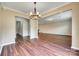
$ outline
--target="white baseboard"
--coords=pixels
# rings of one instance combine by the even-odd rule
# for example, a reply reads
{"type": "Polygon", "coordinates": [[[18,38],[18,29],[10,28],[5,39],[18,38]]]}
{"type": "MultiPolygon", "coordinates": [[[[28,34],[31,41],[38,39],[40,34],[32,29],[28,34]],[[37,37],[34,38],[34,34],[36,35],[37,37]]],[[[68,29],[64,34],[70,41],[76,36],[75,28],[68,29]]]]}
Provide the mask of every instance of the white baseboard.
{"type": "Polygon", "coordinates": [[[71,46],[73,47],[70,48],[77,50],[79,50],[79,48],[71,46]]]}
{"type": "Polygon", "coordinates": [[[8,43],[5,43],[0,46],[0,55],[3,47],[3,46],[11,44],[14,44],[16,42],[12,42],[8,43]]]}
{"type": "Polygon", "coordinates": [[[30,39],[36,39],[34,38],[38,39],[38,37],[30,37],[30,39]]]}
{"type": "Polygon", "coordinates": [[[23,37],[28,36],[30,35],[23,35],[23,37]]]}
{"type": "Polygon", "coordinates": [[[12,42],[8,43],[5,43],[0,46],[10,45],[8,44],[14,44],[16,42],[12,42]]]}
{"type": "Polygon", "coordinates": [[[57,33],[59,34],[55,33],[51,33],[43,32],[38,32],[40,33],[49,34],[54,35],[52,34],[56,35],[60,35],[64,36],[62,35],[69,36],[73,36],[70,34],[61,34],[57,33]]]}

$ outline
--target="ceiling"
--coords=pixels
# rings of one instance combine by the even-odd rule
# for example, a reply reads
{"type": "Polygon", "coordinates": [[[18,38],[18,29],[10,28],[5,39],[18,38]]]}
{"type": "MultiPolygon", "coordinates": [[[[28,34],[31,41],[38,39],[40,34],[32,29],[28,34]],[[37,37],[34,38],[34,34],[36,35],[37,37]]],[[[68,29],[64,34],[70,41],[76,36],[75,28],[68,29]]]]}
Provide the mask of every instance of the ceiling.
{"type": "MultiPolygon", "coordinates": [[[[33,11],[33,5],[34,7],[33,2],[4,2],[2,3],[3,5],[4,6],[14,9],[18,10],[22,12],[28,13],[32,11],[33,11]]],[[[57,7],[66,3],[69,3],[67,2],[37,2],[36,8],[37,6],[37,11],[39,11],[41,13],[53,8],[57,7]]]]}
{"type": "MultiPolygon", "coordinates": [[[[2,2],[2,4],[5,8],[6,7],[17,10],[22,12],[27,13],[33,12],[33,6],[34,8],[33,3],[34,2],[2,2]]],[[[68,20],[70,19],[72,15],[71,11],[68,11],[64,12],[54,15],[49,16],[45,18],[43,18],[39,20],[39,24],[45,24],[51,22],[55,22],[59,21],[68,20]]],[[[41,13],[42,14],[47,11],[62,5],[70,2],[37,2],[36,8],[37,6],[37,11],[41,13]]]]}
{"type": "Polygon", "coordinates": [[[39,20],[39,24],[45,24],[53,22],[66,21],[68,21],[72,19],[72,12],[71,11],[73,10],[68,10],[70,11],[66,11],[53,15],[47,17],[39,20]]]}

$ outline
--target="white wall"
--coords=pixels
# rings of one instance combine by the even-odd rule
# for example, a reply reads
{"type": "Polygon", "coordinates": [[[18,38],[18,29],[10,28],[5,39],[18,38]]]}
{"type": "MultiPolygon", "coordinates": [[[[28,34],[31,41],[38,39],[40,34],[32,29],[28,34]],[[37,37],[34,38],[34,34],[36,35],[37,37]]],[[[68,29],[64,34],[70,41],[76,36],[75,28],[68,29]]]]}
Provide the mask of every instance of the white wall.
{"type": "Polygon", "coordinates": [[[47,24],[43,24],[39,25],[40,32],[45,33],[54,34],[67,35],[71,35],[72,33],[72,23],[71,25],[72,21],[70,20],[66,21],[62,21],[58,22],[52,22],[47,24]]]}
{"type": "Polygon", "coordinates": [[[38,20],[32,20],[31,18],[30,23],[30,37],[31,39],[36,38],[38,38],[38,20]]]}

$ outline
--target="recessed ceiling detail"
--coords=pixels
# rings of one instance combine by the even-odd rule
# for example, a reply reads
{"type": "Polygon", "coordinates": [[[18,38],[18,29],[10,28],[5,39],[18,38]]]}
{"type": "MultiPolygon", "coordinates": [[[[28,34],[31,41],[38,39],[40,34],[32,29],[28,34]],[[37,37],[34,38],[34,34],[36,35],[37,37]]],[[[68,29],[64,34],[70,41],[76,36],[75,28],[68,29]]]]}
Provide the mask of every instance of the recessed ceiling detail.
{"type": "MultiPolygon", "coordinates": [[[[33,11],[33,2],[3,2],[3,4],[6,8],[7,7],[18,10],[22,12],[29,13],[27,12],[33,11]]],[[[66,3],[69,3],[67,2],[37,2],[37,7],[36,5],[37,11],[39,11],[41,13],[49,10],[50,9],[57,7],[66,3]]]]}
{"type": "MultiPolygon", "coordinates": [[[[33,6],[34,8],[33,2],[1,2],[1,4],[5,7],[6,7],[20,11],[27,14],[28,15],[27,13],[33,12],[33,6]]],[[[37,13],[38,11],[41,15],[42,14],[47,11],[52,9],[63,5],[68,3],[70,2],[37,2],[36,9],[37,7],[37,13]]],[[[71,18],[71,12],[69,11],[65,12],[55,15],[52,15],[47,17],[40,20],[39,19],[39,24],[46,23],[53,21],[54,22],[63,20],[67,19],[66,20],[70,18],[71,18]]]]}
{"type": "Polygon", "coordinates": [[[63,12],[53,15],[49,16],[45,18],[39,20],[39,24],[44,24],[52,22],[64,21],[71,20],[72,16],[72,14],[71,10],[63,12]]]}

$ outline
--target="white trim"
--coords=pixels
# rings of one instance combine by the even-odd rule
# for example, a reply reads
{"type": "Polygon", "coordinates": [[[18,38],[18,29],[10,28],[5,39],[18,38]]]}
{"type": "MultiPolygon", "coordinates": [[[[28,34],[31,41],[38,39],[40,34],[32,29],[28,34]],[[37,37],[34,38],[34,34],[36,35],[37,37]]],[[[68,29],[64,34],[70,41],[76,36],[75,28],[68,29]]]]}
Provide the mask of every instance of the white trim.
{"type": "Polygon", "coordinates": [[[0,46],[10,45],[8,44],[14,44],[16,42],[12,42],[8,43],[5,43],[0,46]]]}
{"type": "Polygon", "coordinates": [[[34,37],[30,37],[30,39],[34,39],[34,38],[38,39],[38,36],[34,37]]]}
{"type": "MultiPolygon", "coordinates": [[[[44,16],[45,15],[49,14],[50,11],[51,13],[51,11],[64,6],[73,2],[67,2],[69,3],[65,3],[54,8],[50,8],[52,9],[46,11],[40,14],[44,16]]],[[[25,14],[27,17],[28,19],[28,13],[25,13],[21,11],[11,8],[4,6],[2,7],[5,9],[6,9],[16,12],[23,14],[25,14]]]]}
{"type": "Polygon", "coordinates": [[[0,54],[1,54],[3,46],[11,44],[14,44],[16,42],[11,42],[9,43],[5,43],[0,46],[0,54]]]}
{"type": "Polygon", "coordinates": [[[47,13],[58,8],[62,7],[71,3],[72,2],[67,2],[69,3],[65,3],[56,7],[46,11],[43,13],[47,13]]]}
{"type": "Polygon", "coordinates": [[[14,9],[4,6],[3,5],[3,9],[7,9],[15,12],[23,14],[28,15],[28,14],[18,10],[14,9]]]}
{"type": "Polygon", "coordinates": [[[77,50],[79,50],[79,48],[71,46],[73,47],[70,48],[77,50]]]}
{"type": "Polygon", "coordinates": [[[38,33],[50,34],[51,35],[56,34],[54,35],[59,35],[66,36],[64,35],[69,36],[73,36],[70,34],[60,34],[58,33],[59,34],[55,33],[57,34],[53,33],[41,32],[41,31],[38,33]]]}
{"type": "Polygon", "coordinates": [[[30,36],[28,34],[26,35],[22,35],[23,37],[30,36]]]}
{"type": "MultiPolygon", "coordinates": [[[[58,8],[60,8],[73,2],[69,2],[64,4],[63,4],[51,9],[46,11],[41,14],[41,15],[45,16],[46,15],[50,14],[48,13],[50,12],[57,9],[58,8]]],[[[46,16],[46,17],[47,17],[48,16],[46,16]]]]}
{"type": "MultiPolygon", "coordinates": [[[[73,2],[67,2],[69,3],[65,3],[54,8],[51,8],[51,9],[44,12],[41,14],[47,13],[51,11],[64,6],[73,2]]],[[[7,7],[8,6],[3,6],[4,9],[6,9],[16,12],[24,14],[28,16],[28,13],[25,13],[21,11],[11,8],[7,7]]]]}

